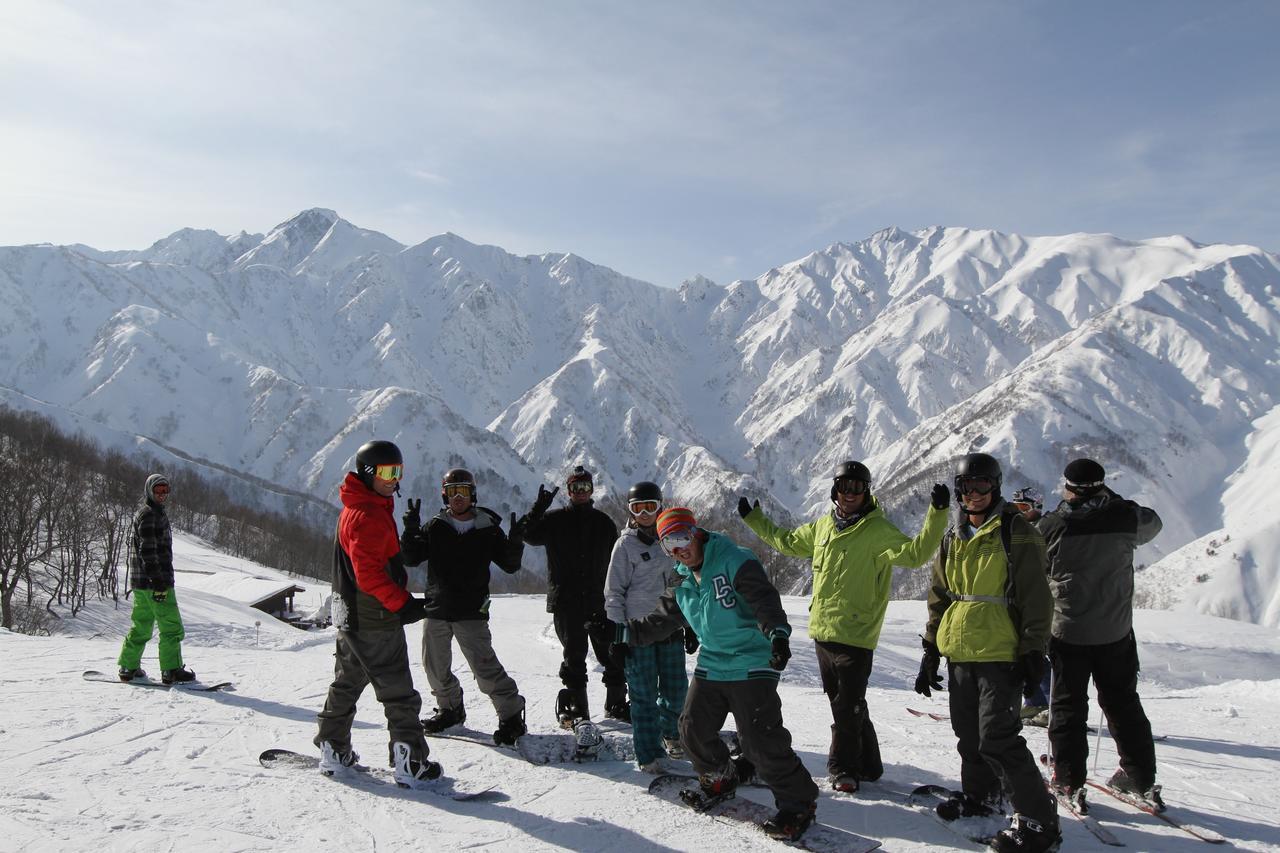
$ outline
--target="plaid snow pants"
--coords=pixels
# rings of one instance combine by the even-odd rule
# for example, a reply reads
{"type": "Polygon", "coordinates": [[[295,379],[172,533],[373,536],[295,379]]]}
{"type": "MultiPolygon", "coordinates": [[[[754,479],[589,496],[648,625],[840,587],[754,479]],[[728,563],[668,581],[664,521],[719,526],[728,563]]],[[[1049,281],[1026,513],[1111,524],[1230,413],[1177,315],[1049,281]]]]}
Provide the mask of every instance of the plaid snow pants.
{"type": "Polygon", "coordinates": [[[678,738],[678,719],[686,697],[688,685],[682,634],[678,631],[673,638],[650,645],[633,647],[625,662],[625,674],[630,697],[633,735],[637,764],[644,765],[665,754],[661,737],[678,738]]]}

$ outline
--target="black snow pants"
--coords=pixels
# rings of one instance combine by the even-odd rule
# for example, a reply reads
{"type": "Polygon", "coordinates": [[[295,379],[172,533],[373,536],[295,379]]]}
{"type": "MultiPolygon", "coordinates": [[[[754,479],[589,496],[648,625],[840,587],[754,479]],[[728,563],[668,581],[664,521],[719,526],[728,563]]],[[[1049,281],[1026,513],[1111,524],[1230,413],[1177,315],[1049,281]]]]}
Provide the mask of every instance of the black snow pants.
{"type": "Polygon", "coordinates": [[[829,699],[833,720],[827,768],[832,777],[848,775],[864,780],[875,781],[883,775],[883,768],[878,741],[866,701],[866,691],[873,664],[874,651],[834,642],[814,641],[823,689],[829,699]]]}

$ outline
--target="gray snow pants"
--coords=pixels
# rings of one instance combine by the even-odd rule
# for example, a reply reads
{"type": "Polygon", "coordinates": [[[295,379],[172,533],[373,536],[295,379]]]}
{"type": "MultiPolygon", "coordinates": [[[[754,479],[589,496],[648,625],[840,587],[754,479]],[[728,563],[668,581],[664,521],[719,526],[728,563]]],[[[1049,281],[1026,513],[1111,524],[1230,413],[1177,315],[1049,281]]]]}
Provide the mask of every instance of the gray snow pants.
{"type": "Polygon", "coordinates": [[[819,792],[812,778],[793,749],[791,735],[783,723],[781,703],[777,690],[777,682],[771,679],[754,679],[738,681],[713,681],[695,676],[691,681],[679,723],[682,744],[688,752],[694,768],[698,773],[722,774],[729,772],[730,758],[729,749],[718,735],[728,715],[733,714],[744,756],[754,764],[757,774],[772,790],[777,808],[803,811],[816,802],[819,792]]]}
{"type": "Polygon", "coordinates": [[[961,785],[964,792],[981,801],[1003,792],[1016,812],[1047,825],[1057,826],[1056,803],[1048,793],[1042,775],[1021,734],[1020,710],[1022,681],[1015,664],[1002,662],[960,663],[948,662],[948,685],[951,722],[961,760],[961,785]]]}
{"type": "Polygon", "coordinates": [[[455,638],[480,690],[491,699],[500,721],[516,715],[524,708],[525,702],[512,678],[508,675],[494,652],[491,634],[487,620],[449,621],[429,618],[423,623],[422,658],[428,681],[439,709],[464,710],[462,685],[452,671],[452,642],[455,638]]]}
{"type": "Polygon", "coordinates": [[[372,684],[377,699],[383,706],[389,732],[389,763],[392,744],[399,741],[408,744],[413,757],[419,761],[427,759],[429,751],[420,722],[421,697],[414,687],[404,631],[398,627],[394,630],[354,632],[338,631],[336,643],[334,676],[323,710],[317,714],[319,730],[313,742],[318,748],[322,742],[329,741],[337,752],[351,750],[351,730],[358,700],[366,686],[372,684]]]}

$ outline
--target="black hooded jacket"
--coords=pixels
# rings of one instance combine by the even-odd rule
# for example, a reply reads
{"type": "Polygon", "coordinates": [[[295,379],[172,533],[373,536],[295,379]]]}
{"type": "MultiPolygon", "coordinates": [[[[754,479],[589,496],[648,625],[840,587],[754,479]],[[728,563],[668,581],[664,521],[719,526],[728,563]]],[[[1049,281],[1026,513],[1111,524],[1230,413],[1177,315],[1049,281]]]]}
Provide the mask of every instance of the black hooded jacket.
{"type": "Polygon", "coordinates": [[[405,565],[416,566],[427,561],[426,614],[428,618],[452,621],[487,620],[490,601],[490,562],[510,574],[520,570],[524,547],[520,538],[508,538],[500,526],[500,517],[490,509],[476,506],[474,527],[460,534],[448,518],[448,509],[442,510],[418,531],[405,530],[400,539],[405,565]]]}
{"type": "Polygon", "coordinates": [[[571,504],[536,517],[526,516],[525,540],[528,544],[545,546],[548,566],[547,612],[554,612],[580,613],[587,616],[604,612],[604,587],[613,546],[618,538],[618,527],[607,514],[587,502],[582,504],[571,504]]]}

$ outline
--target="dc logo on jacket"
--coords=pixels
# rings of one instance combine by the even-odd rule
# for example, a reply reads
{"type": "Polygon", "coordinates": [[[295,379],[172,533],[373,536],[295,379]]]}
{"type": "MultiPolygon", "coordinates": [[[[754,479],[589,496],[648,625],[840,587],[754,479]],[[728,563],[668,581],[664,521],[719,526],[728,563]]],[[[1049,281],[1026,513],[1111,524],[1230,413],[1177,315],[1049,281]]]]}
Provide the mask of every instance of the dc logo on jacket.
{"type": "Polygon", "coordinates": [[[716,600],[726,609],[733,609],[736,605],[736,596],[732,586],[728,578],[722,575],[718,575],[713,578],[714,592],[716,600]]]}

